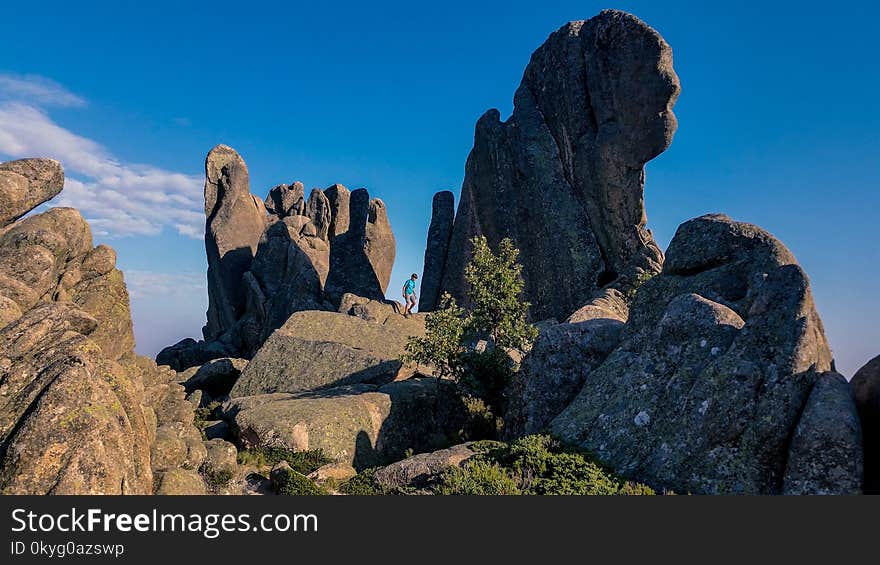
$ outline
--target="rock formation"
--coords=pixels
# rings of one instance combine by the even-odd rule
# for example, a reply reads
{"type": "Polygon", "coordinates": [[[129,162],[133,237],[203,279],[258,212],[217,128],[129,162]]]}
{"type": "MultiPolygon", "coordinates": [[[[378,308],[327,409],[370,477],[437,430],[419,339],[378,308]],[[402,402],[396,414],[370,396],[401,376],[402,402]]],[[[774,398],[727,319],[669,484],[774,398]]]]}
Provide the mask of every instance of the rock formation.
{"type": "MultiPolygon", "coordinates": [[[[502,238],[510,237],[521,251],[525,292],[534,319],[564,319],[591,299],[596,290],[610,285],[626,294],[644,278],[661,270],[662,254],[647,229],[643,198],[644,164],[668,148],[677,125],[672,109],[679,92],[679,82],[672,66],[672,51],[658,33],[633,16],[608,9],[590,20],[571,22],[554,33],[533,55],[514,98],[514,114],[504,123],[497,109],[487,111],[476,124],[474,146],[467,160],[461,198],[442,275],[442,287],[463,302],[466,290],[463,272],[469,258],[469,238],[483,234],[494,248],[502,238]]],[[[440,277],[433,265],[424,278],[431,280],[440,277]]],[[[443,242],[431,240],[428,247],[441,247],[443,242]]]]}
{"type": "Polygon", "coordinates": [[[576,397],[590,377],[591,372],[601,365],[620,341],[624,325],[620,320],[599,318],[576,323],[557,324],[541,332],[530,353],[526,356],[507,393],[510,403],[506,414],[504,431],[507,437],[516,437],[543,432],[554,418],[576,397]]]}
{"type": "Polygon", "coordinates": [[[0,228],[4,227],[16,220],[34,208],[56,196],[61,191],[63,184],[63,172],[59,162],[49,159],[25,159],[0,163],[0,228]]]}
{"type": "Polygon", "coordinates": [[[249,357],[295,312],[310,310],[335,311],[344,293],[354,293],[368,299],[382,300],[388,285],[395,255],[395,242],[383,201],[371,198],[365,188],[350,193],[343,185],[333,185],[324,191],[314,188],[306,199],[303,183],[281,184],[271,189],[263,203],[250,193],[247,167],[241,157],[231,148],[221,145],[211,150],[206,161],[206,247],[208,258],[209,306],[203,341],[187,339],[162,350],[156,360],[177,370],[201,365],[212,359],[230,356],[249,357]]]}
{"type": "Polygon", "coordinates": [[[208,261],[208,286],[209,304],[204,335],[206,340],[216,339],[231,328],[244,313],[245,295],[241,280],[244,273],[249,270],[266,224],[266,213],[264,205],[249,192],[249,173],[243,159],[231,147],[220,145],[210,151],[206,159],[205,205],[206,221],[205,241],[208,261]]]}
{"type": "Polygon", "coordinates": [[[230,393],[231,398],[277,392],[298,392],[323,387],[360,383],[387,383],[396,377],[401,367],[400,359],[409,336],[424,334],[424,323],[419,319],[407,319],[400,315],[387,316],[382,322],[365,320],[355,316],[331,312],[307,311],[293,314],[282,327],[275,331],[247,365],[230,393]]]}
{"type": "Polygon", "coordinates": [[[581,391],[550,424],[549,430],[562,440],[589,450],[618,473],[659,487],[685,493],[852,493],[861,490],[861,434],[848,385],[831,373],[832,359],[805,275],[785,246],[762,229],[717,215],[697,218],[680,226],[669,248],[662,273],[640,287],[632,306],[620,343],[598,367],[590,368],[581,391]]]}
{"type": "Polygon", "coordinates": [[[183,388],[173,381],[177,374],[135,354],[128,293],[113,250],[105,245],[93,246],[90,228],[79,212],[70,208],[57,208],[13,221],[61,190],[64,175],[58,163],[47,159],[29,159],[0,164],[0,190],[3,194],[4,222],[15,221],[0,230],[0,491],[4,494],[148,494],[161,491],[168,473],[187,478],[191,488],[180,493],[205,492],[204,484],[197,471],[204,450],[198,430],[193,425],[193,409],[183,398],[183,388]],[[33,193],[17,189],[20,177],[28,180],[33,193]]]}
{"type": "Polygon", "coordinates": [[[352,464],[357,470],[402,459],[408,449],[420,452],[442,446],[448,434],[453,434],[465,424],[465,410],[449,383],[439,384],[434,378],[414,378],[381,386],[362,384],[292,394],[286,393],[264,394],[233,399],[223,405],[224,418],[234,422],[241,445],[262,447],[281,446],[298,451],[320,448],[335,461],[352,464]]]}
{"type": "Polygon", "coordinates": [[[441,191],[434,195],[432,203],[432,214],[428,232],[424,261],[423,274],[418,308],[420,312],[428,312],[437,308],[441,293],[441,278],[443,274],[455,217],[454,196],[451,191],[441,191]]]}
{"type": "Polygon", "coordinates": [[[857,371],[850,382],[853,390],[864,435],[864,469],[865,473],[864,488],[866,493],[876,494],[880,492],[880,356],[877,356],[857,371]]]}

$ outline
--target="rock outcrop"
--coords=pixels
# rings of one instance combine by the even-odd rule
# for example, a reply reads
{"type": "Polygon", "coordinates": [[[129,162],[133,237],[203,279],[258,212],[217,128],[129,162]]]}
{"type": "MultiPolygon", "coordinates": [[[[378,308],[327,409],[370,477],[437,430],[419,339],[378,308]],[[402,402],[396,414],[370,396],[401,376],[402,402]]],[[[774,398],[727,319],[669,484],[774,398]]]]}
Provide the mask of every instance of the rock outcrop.
{"type": "Polygon", "coordinates": [[[154,430],[144,413],[143,383],[137,374],[129,374],[124,367],[107,358],[97,344],[88,338],[99,326],[95,318],[67,303],[43,303],[31,309],[17,320],[0,330],[0,360],[3,370],[3,394],[0,403],[0,491],[4,494],[151,494],[153,478],[150,462],[150,437],[154,430]]]}
{"type": "MultiPolygon", "coordinates": [[[[643,198],[644,164],[668,148],[677,125],[672,109],[680,89],[672,64],[672,50],[657,32],[633,16],[608,9],[590,20],[571,22],[557,31],[534,53],[514,97],[514,113],[503,123],[497,109],[489,110],[477,121],[473,148],[467,160],[464,183],[440,285],[464,303],[466,291],[464,269],[469,260],[470,237],[484,235],[492,247],[509,236],[521,252],[526,295],[534,319],[564,319],[590,300],[600,287],[614,287],[625,294],[661,268],[662,254],[646,227],[643,198]]],[[[424,275],[427,279],[437,278],[436,271],[424,275]]]]}
{"type": "MultiPolygon", "coordinates": [[[[347,231],[336,235],[332,242],[330,257],[330,271],[327,281],[326,289],[329,299],[337,304],[344,293],[348,292],[371,299],[382,299],[388,286],[395,255],[395,241],[390,225],[384,203],[378,199],[371,199],[366,189],[358,189],[341,198],[348,199],[349,227],[347,231]]],[[[339,202],[331,203],[331,209],[337,209],[339,202]]],[[[340,223],[334,223],[334,230],[338,231],[340,223]]]]}
{"type": "Polygon", "coordinates": [[[544,432],[551,421],[565,409],[582,389],[593,371],[602,364],[620,340],[624,324],[618,320],[601,318],[575,323],[557,324],[542,331],[514,378],[506,395],[510,401],[504,418],[505,424],[504,432],[507,437],[517,437],[544,432]]]}
{"type": "Polygon", "coordinates": [[[674,492],[711,493],[851,492],[863,474],[855,447],[862,442],[848,387],[823,373],[832,370],[831,356],[806,276],[783,244],[758,227],[715,215],[697,218],[682,225],[671,242],[662,273],[643,284],[635,297],[621,341],[604,362],[590,372],[580,393],[550,424],[550,431],[562,440],[589,450],[618,473],[674,492]]]}
{"type": "Polygon", "coordinates": [[[206,223],[205,240],[208,262],[208,288],[209,304],[204,335],[206,340],[214,340],[230,329],[243,314],[245,305],[245,293],[241,280],[245,272],[249,270],[266,224],[267,217],[264,204],[249,192],[249,173],[245,162],[236,151],[226,145],[219,145],[210,151],[206,159],[205,205],[206,223]]]}
{"type": "Polygon", "coordinates": [[[866,493],[876,494],[880,493],[880,356],[877,356],[857,371],[850,382],[855,398],[863,432],[864,442],[864,489],[866,493]]]}
{"type": "MultiPolygon", "coordinates": [[[[0,228],[0,491],[4,494],[152,494],[167,473],[202,463],[204,447],[194,423],[193,407],[183,399],[183,389],[174,381],[176,374],[135,353],[128,294],[121,271],[116,268],[116,252],[104,245],[93,247],[91,230],[81,215],[73,208],[52,208],[0,228]]],[[[8,173],[29,179],[33,194],[18,194],[16,203],[4,202],[8,223],[60,191],[64,176],[57,162],[45,159],[29,159],[0,165],[0,191],[8,189],[8,173]]]]}
{"type": "Polygon", "coordinates": [[[405,318],[399,314],[388,315],[382,320],[369,321],[356,316],[331,312],[308,311],[293,313],[282,327],[275,331],[247,365],[232,389],[230,397],[237,397],[278,392],[301,392],[323,387],[360,383],[388,383],[396,377],[401,367],[400,359],[408,337],[424,335],[424,323],[421,318],[405,318]]]}
{"type": "Polygon", "coordinates": [[[427,237],[427,242],[424,257],[423,277],[421,282],[419,303],[418,308],[421,313],[431,311],[438,307],[441,296],[441,278],[444,270],[455,217],[454,196],[451,191],[441,191],[434,195],[432,203],[432,214],[427,237]]]}
{"type": "Polygon", "coordinates": [[[783,490],[784,494],[858,494],[862,493],[863,456],[861,427],[850,385],[843,376],[833,372],[821,374],[812,389],[791,440],[785,470],[783,490]]]}
{"type": "Polygon", "coordinates": [[[49,200],[58,194],[62,190],[64,178],[61,164],[54,160],[34,158],[0,163],[0,228],[5,227],[39,205],[49,200]]]}
{"type": "Polygon", "coordinates": [[[227,146],[219,145],[210,152],[206,161],[206,247],[208,258],[209,307],[203,342],[188,338],[164,349],[157,357],[157,361],[180,371],[219,357],[251,357],[274,331],[295,312],[311,310],[336,311],[344,294],[351,293],[374,300],[382,300],[388,285],[395,255],[395,242],[383,201],[371,197],[365,188],[350,193],[343,185],[334,185],[325,190],[313,189],[306,199],[303,183],[283,184],[272,188],[263,203],[250,193],[247,167],[240,155],[227,146]]]}
{"type": "Polygon", "coordinates": [[[447,441],[447,436],[461,429],[465,421],[465,408],[449,383],[439,383],[434,378],[414,378],[381,386],[362,384],[294,394],[284,393],[265,394],[232,399],[223,405],[224,418],[233,422],[238,439],[244,447],[264,447],[281,446],[297,451],[319,449],[338,462],[351,464],[358,470],[403,459],[408,448],[418,452],[434,449],[447,441]]]}

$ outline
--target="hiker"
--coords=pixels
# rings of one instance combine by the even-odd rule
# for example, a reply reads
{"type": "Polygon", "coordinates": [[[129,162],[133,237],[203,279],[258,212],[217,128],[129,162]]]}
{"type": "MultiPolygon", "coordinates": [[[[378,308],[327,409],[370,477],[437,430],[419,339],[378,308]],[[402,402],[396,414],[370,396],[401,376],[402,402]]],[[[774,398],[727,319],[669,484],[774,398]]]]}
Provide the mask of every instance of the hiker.
{"type": "Polygon", "coordinates": [[[417,274],[413,273],[403,286],[402,291],[406,306],[404,316],[407,317],[412,313],[412,309],[416,306],[417,300],[417,296],[415,292],[416,281],[418,278],[417,274]]]}

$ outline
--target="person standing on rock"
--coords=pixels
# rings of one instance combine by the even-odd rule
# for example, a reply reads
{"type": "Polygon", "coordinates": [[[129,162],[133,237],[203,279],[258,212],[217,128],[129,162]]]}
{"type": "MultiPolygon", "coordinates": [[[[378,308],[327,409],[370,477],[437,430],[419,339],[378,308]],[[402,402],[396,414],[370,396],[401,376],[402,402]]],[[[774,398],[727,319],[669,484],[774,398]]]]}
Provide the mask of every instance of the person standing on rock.
{"type": "Polygon", "coordinates": [[[408,317],[412,313],[412,309],[417,305],[417,296],[415,291],[416,281],[418,278],[417,274],[413,273],[403,286],[402,291],[406,306],[404,316],[408,317]]]}

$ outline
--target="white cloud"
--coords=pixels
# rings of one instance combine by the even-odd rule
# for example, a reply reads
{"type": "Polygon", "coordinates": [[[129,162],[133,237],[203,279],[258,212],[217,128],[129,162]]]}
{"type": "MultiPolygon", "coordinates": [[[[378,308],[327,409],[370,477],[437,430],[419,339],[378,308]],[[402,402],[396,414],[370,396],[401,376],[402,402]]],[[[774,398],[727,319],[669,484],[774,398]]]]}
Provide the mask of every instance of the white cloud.
{"type": "Polygon", "coordinates": [[[36,75],[22,75],[0,74],[0,98],[19,100],[26,100],[32,103],[45,106],[80,107],[87,105],[85,100],[69,91],[59,84],[47,78],[36,75]]]}
{"type": "Polygon", "coordinates": [[[65,168],[65,186],[56,203],[78,208],[89,221],[96,235],[107,237],[141,236],[157,235],[166,227],[184,236],[200,239],[204,232],[202,178],[147,165],[121,162],[99,143],[71,132],[53,121],[42,106],[57,105],[76,106],[77,97],[51,81],[37,77],[21,78],[0,74],[0,153],[16,158],[42,156],[58,159],[65,168]]]}
{"type": "Polygon", "coordinates": [[[129,293],[134,298],[141,299],[151,297],[157,297],[167,299],[179,297],[204,297],[207,292],[206,276],[204,272],[193,272],[171,273],[128,269],[124,274],[129,293]]]}

